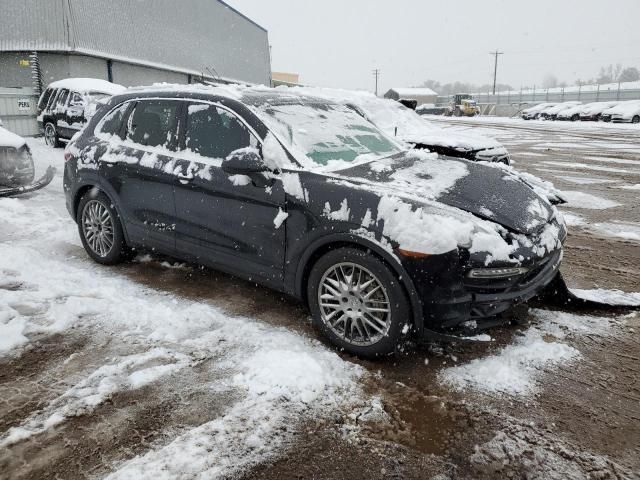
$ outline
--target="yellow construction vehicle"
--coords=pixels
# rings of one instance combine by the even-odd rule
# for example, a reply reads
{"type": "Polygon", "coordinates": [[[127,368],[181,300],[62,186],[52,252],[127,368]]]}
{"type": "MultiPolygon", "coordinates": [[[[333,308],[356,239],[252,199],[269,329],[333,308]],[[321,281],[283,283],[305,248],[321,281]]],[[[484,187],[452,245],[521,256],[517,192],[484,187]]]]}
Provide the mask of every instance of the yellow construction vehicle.
{"type": "Polygon", "coordinates": [[[480,110],[476,102],[470,94],[455,94],[453,99],[443,114],[447,116],[475,116],[480,114],[480,110]]]}

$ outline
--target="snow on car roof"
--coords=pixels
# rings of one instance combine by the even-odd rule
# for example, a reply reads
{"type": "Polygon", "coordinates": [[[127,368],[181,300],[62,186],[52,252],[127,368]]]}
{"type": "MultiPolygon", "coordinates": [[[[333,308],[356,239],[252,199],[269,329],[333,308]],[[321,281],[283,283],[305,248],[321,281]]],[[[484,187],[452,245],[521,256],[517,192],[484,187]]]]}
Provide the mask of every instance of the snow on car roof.
{"type": "Polygon", "coordinates": [[[405,97],[410,98],[413,96],[431,96],[438,95],[436,92],[429,88],[425,87],[402,87],[400,88],[391,88],[390,90],[395,92],[401,97],[405,97]]]}
{"type": "Polygon", "coordinates": [[[607,110],[608,113],[615,114],[628,114],[640,111],[640,100],[632,100],[628,101],[622,102],[616,106],[612,107],[613,108],[607,110]]]}
{"type": "Polygon", "coordinates": [[[25,145],[26,142],[25,139],[14,133],[0,126],[0,147],[12,147],[18,149],[25,145]]]}
{"type": "Polygon", "coordinates": [[[115,95],[121,93],[126,89],[124,86],[99,79],[93,78],[68,78],[53,82],[47,87],[52,88],[66,88],[81,93],[97,92],[111,95],[115,95]]]}

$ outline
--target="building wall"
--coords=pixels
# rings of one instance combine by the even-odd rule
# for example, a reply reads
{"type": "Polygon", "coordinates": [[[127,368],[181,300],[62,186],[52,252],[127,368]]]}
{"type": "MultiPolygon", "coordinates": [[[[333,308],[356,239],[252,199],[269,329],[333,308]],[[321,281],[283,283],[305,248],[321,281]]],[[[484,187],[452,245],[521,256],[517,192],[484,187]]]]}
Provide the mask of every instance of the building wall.
{"type": "Polygon", "coordinates": [[[16,87],[31,86],[31,69],[29,64],[25,65],[20,62],[29,61],[29,57],[27,53],[19,52],[0,52],[0,86],[13,88],[16,87]]]}
{"type": "Polygon", "coordinates": [[[2,0],[0,19],[0,51],[68,51],[166,70],[180,71],[186,74],[198,75],[203,72],[222,79],[269,85],[271,80],[269,45],[267,31],[220,0],[102,0],[2,0]]]}
{"type": "MultiPolygon", "coordinates": [[[[175,83],[185,84],[189,82],[186,74],[161,70],[152,68],[118,62],[114,61],[112,69],[113,75],[113,82],[126,86],[132,86],[149,85],[160,82],[175,83]]],[[[105,75],[106,73],[106,60],[105,62],[105,75]]]]}
{"type": "Polygon", "coordinates": [[[69,65],[69,77],[84,77],[108,80],[108,74],[107,61],[104,59],[81,55],[71,55],[68,57],[69,65]]]}
{"type": "Polygon", "coordinates": [[[71,73],[69,55],[56,53],[39,52],[38,54],[41,72],[43,88],[45,88],[51,82],[70,77],[71,73]]]}

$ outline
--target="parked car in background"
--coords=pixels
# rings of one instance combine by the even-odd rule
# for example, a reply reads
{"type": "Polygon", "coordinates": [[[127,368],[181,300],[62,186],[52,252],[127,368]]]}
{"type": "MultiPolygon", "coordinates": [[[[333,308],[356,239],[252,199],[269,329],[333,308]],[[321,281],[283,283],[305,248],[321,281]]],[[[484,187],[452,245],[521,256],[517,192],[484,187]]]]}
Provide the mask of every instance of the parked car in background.
{"type": "Polygon", "coordinates": [[[563,110],[557,113],[556,120],[572,121],[576,121],[580,120],[580,115],[586,105],[579,104],[563,110]]]}
{"type": "Polygon", "coordinates": [[[80,130],[93,115],[100,104],[106,102],[110,96],[124,91],[126,87],[103,80],[90,78],[70,78],[51,83],[43,92],[38,102],[37,109],[37,119],[40,130],[44,135],[47,145],[54,147],[60,147],[63,140],[67,140],[80,130]]]}
{"type": "Polygon", "coordinates": [[[404,149],[349,106],[321,98],[264,88],[258,89],[164,86],[135,90],[113,97],[66,148],[64,180],[67,208],[76,221],[80,238],[89,256],[101,264],[115,264],[125,259],[130,248],[143,248],[213,267],[295,296],[308,304],[315,325],[335,346],[353,354],[372,357],[392,352],[403,337],[436,335],[464,322],[493,316],[535,296],[557,276],[567,229],[556,209],[521,180],[502,169],[462,159],[442,158],[427,152],[404,149]]]}
{"type": "Polygon", "coordinates": [[[629,101],[623,102],[607,111],[607,113],[610,117],[612,122],[617,123],[632,123],[636,124],[640,123],[640,100],[636,101],[629,101]]]}
{"type": "Polygon", "coordinates": [[[544,109],[540,111],[538,118],[548,120],[555,120],[558,114],[563,111],[581,104],[581,102],[577,101],[566,101],[558,104],[544,109]]]}
{"type": "Polygon", "coordinates": [[[439,127],[396,101],[377,97],[371,93],[338,89],[305,87],[279,87],[288,91],[320,97],[351,106],[389,136],[408,145],[412,148],[424,149],[447,156],[463,158],[478,161],[500,162],[509,165],[510,161],[510,155],[504,146],[495,140],[487,137],[465,133],[451,129],[444,129],[439,127]]]}
{"type": "Polygon", "coordinates": [[[583,108],[580,114],[580,121],[599,121],[603,112],[608,109],[616,106],[622,102],[618,101],[607,101],[605,102],[597,102],[586,104],[583,108]]]}
{"type": "Polygon", "coordinates": [[[521,116],[524,120],[528,120],[537,119],[539,116],[540,112],[547,108],[557,105],[557,103],[551,102],[545,102],[525,109],[521,111],[521,116]]]}
{"type": "Polygon", "coordinates": [[[415,109],[416,113],[420,115],[443,115],[448,107],[446,106],[437,106],[434,104],[422,104],[415,109]]]}
{"type": "Polygon", "coordinates": [[[35,169],[33,159],[28,145],[25,139],[15,134],[4,128],[0,119],[0,197],[12,196],[36,190],[45,186],[52,180],[55,171],[51,166],[42,178],[34,183],[35,169]]]}

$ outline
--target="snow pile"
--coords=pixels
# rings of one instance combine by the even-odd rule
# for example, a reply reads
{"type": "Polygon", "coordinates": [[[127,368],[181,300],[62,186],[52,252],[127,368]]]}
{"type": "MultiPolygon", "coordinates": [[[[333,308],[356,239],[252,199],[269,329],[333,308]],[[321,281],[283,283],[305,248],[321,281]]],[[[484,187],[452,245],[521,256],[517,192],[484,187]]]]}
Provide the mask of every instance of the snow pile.
{"type": "Polygon", "coordinates": [[[492,439],[480,445],[476,445],[475,450],[469,459],[476,472],[474,478],[518,478],[560,480],[569,479],[577,480],[581,479],[634,478],[633,473],[621,465],[613,462],[607,457],[583,451],[576,445],[566,440],[566,435],[559,436],[548,428],[541,428],[532,422],[526,425],[520,420],[509,417],[509,422],[503,431],[499,431],[492,439]]]}
{"type": "Polygon", "coordinates": [[[537,392],[536,378],[548,367],[572,361],[580,357],[579,350],[561,341],[571,334],[580,335],[588,334],[609,335],[612,323],[617,321],[602,317],[580,316],[561,312],[537,310],[533,312],[538,322],[529,328],[511,344],[503,348],[497,354],[484,358],[475,359],[468,363],[447,369],[440,374],[440,380],[455,389],[462,390],[470,388],[489,393],[501,393],[515,395],[527,395],[537,392]]]}
{"type": "Polygon", "coordinates": [[[569,207],[587,209],[606,209],[621,206],[621,204],[608,199],[577,191],[562,191],[563,195],[568,202],[565,206],[569,207]]]}
{"type": "Polygon", "coordinates": [[[635,224],[620,222],[608,222],[604,223],[598,223],[591,225],[591,229],[603,235],[631,241],[640,241],[640,224],[635,224]]]}
{"type": "Polygon", "coordinates": [[[1,126],[0,127],[0,147],[11,147],[17,149],[22,148],[26,143],[25,139],[1,126]]]}
{"type": "Polygon", "coordinates": [[[640,306],[640,292],[629,293],[618,290],[594,289],[589,290],[577,289],[571,289],[571,292],[581,299],[598,302],[610,305],[623,306],[640,306]]]}
{"type": "Polygon", "coordinates": [[[538,371],[548,364],[561,363],[579,356],[579,352],[573,347],[557,342],[547,342],[543,337],[542,333],[534,329],[530,329],[513,344],[506,347],[497,355],[481,359],[475,359],[468,364],[448,369],[443,376],[443,380],[455,388],[462,389],[473,387],[483,391],[516,394],[526,394],[534,392],[534,377],[538,371]]]}
{"type": "MultiPolygon", "coordinates": [[[[16,233],[7,240],[0,236],[0,323],[1,355],[17,354],[24,345],[56,332],[63,334],[73,328],[74,334],[101,332],[109,338],[111,357],[94,357],[99,363],[79,372],[73,383],[0,439],[7,444],[44,432],[54,427],[64,428],[67,418],[90,413],[120,392],[134,390],[150,384],[166,384],[172,376],[201,378],[191,368],[197,363],[205,369],[210,383],[193,385],[211,395],[225,393],[227,409],[216,419],[176,435],[175,431],[167,431],[162,444],[154,445],[152,450],[119,465],[113,478],[229,477],[278,453],[307,415],[314,418],[333,413],[363,395],[357,381],[365,371],[361,367],[345,361],[317,341],[249,318],[230,315],[215,305],[144,287],[111,269],[93,263],[81,250],[76,227],[65,210],[60,173],[57,178],[37,196],[24,201],[8,203],[14,213],[0,218],[1,228],[16,233]],[[43,216],[40,211],[43,204],[52,206],[43,216]],[[42,232],[47,232],[47,242],[42,243],[42,232]]],[[[62,152],[47,150],[46,154],[62,156],[62,152]]]]}
{"type": "Polygon", "coordinates": [[[377,222],[383,221],[383,234],[397,242],[400,249],[417,252],[421,252],[433,254],[441,254],[455,249],[460,245],[470,244],[474,229],[473,222],[467,222],[445,215],[432,214],[421,208],[414,209],[411,204],[404,202],[396,197],[384,196],[379,201],[377,222]]]}
{"type": "Polygon", "coordinates": [[[26,320],[17,316],[15,311],[10,307],[6,310],[0,310],[0,355],[20,346],[28,343],[28,339],[24,334],[26,326],[26,320]]]}

